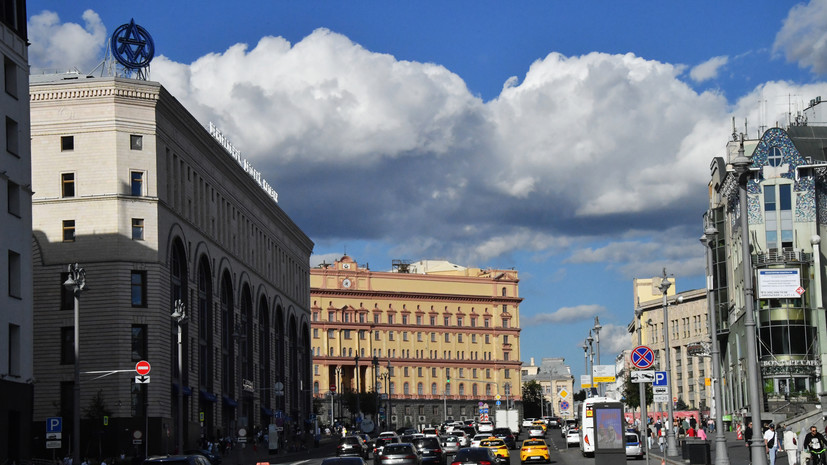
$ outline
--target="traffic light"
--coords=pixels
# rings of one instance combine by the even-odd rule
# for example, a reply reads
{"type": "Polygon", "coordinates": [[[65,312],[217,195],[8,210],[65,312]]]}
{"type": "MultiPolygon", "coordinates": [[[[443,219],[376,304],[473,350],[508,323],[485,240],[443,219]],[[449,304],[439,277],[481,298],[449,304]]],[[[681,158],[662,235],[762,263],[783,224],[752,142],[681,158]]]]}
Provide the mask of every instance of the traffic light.
{"type": "Polygon", "coordinates": [[[451,381],[451,377],[449,372],[446,376],[447,376],[447,383],[450,383],[451,381]]]}

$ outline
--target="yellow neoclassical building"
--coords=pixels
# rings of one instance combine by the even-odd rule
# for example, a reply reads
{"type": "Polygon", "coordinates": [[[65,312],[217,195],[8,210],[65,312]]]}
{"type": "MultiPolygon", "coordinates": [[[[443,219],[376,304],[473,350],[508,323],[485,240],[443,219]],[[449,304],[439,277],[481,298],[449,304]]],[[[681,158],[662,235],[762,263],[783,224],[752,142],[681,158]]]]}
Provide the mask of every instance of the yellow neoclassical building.
{"type": "Polygon", "coordinates": [[[316,398],[321,399],[319,413],[326,418],[348,416],[331,395],[346,392],[377,392],[383,397],[382,410],[390,409],[389,426],[432,424],[452,418],[457,420],[471,418],[478,414],[480,403],[489,403],[492,422],[498,396],[502,407],[521,404],[520,345],[518,271],[468,268],[442,261],[394,262],[392,271],[372,271],[346,255],[339,260],[310,269],[311,293],[313,372],[313,391],[316,398]]]}

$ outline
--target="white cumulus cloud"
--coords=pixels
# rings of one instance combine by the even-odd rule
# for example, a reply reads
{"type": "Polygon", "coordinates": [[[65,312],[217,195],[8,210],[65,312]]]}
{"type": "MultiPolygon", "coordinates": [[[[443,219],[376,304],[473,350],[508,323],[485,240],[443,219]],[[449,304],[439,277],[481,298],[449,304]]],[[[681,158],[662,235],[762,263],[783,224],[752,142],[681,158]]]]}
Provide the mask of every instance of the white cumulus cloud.
{"type": "Polygon", "coordinates": [[[781,30],[777,33],[773,47],[775,53],[784,53],[788,61],[797,62],[803,68],[810,68],[813,72],[821,74],[827,73],[827,27],[827,0],[812,0],[806,4],[800,4],[793,6],[783,23],[781,30]]]}
{"type": "Polygon", "coordinates": [[[579,321],[592,320],[595,316],[605,312],[606,308],[600,305],[580,305],[569,307],[562,307],[551,313],[544,313],[528,316],[524,316],[521,323],[523,327],[527,327],[535,325],[553,323],[570,323],[579,321]]]}
{"type": "Polygon", "coordinates": [[[82,14],[83,25],[70,22],[62,23],[57,13],[50,11],[45,11],[31,17],[28,23],[28,34],[31,45],[29,49],[29,58],[35,72],[46,70],[50,72],[64,72],[75,69],[83,73],[90,71],[103,60],[105,43],[107,36],[106,29],[97,13],[92,10],[87,10],[82,14]]]}
{"type": "Polygon", "coordinates": [[[717,78],[721,68],[727,64],[729,60],[729,56],[716,56],[692,68],[689,74],[692,80],[699,83],[711,79],[717,78]]]}

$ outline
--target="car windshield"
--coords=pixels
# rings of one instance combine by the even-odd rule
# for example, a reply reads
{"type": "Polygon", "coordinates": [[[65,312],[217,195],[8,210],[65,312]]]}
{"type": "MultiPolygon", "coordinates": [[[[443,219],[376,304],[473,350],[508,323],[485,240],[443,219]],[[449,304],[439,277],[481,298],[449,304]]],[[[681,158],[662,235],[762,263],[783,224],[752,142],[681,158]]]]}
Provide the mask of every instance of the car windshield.
{"type": "Polygon", "coordinates": [[[389,444],[384,447],[382,454],[385,455],[398,455],[409,454],[413,453],[410,445],[404,444],[389,444]]]}
{"type": "Polygon", "coordinates": [[[636,443],[638,442],[638,438],[637,435],[633,434],[626,434],[625,437],[626,443],[636,443]]]}

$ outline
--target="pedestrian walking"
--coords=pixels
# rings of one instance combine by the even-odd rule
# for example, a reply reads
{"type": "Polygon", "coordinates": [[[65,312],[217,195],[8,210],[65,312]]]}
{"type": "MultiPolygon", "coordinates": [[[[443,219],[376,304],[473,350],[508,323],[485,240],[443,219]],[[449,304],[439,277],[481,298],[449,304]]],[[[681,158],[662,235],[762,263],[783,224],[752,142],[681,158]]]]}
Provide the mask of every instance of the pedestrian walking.
{"type": "Polygon", "coordinates": [[[707,434],[704,427],[700,424],[697,431],[697,437],[702,440],[706,441],[707,439],[707,434]]]}
{"type": "Polygon", "coordinates": [[[783,434],[783,439],[782,444],[783,450],[787,453],[788,461],[788,465],[798,465],[799,461],[799,455],[797,438],[797,434],[790,428],[786,428],[783,434]]]}
{"type": "Polygon", "coordinates": [[[764,433],[763,437],[766,451],[769,455],[770,465],[775,465],[775,461],[778,449],[778,442],[774,424],[770,423],[767,429],[764,433]]]}

